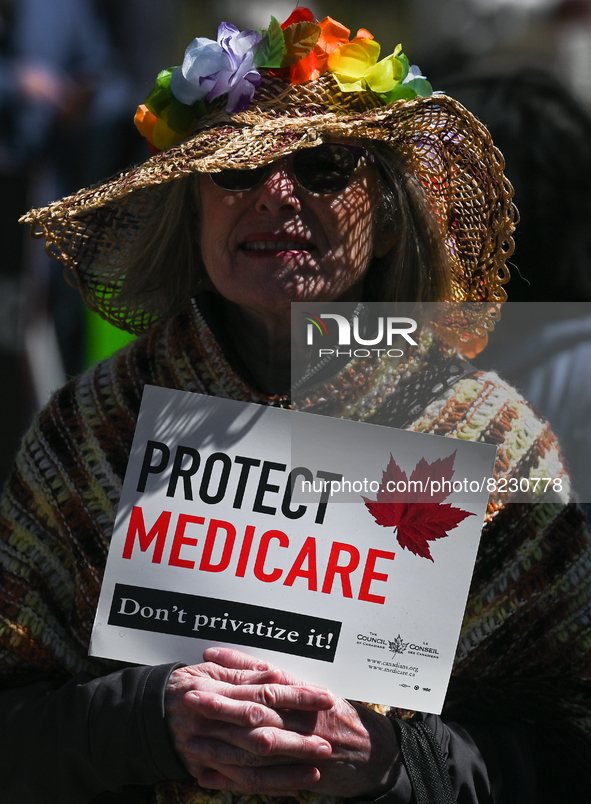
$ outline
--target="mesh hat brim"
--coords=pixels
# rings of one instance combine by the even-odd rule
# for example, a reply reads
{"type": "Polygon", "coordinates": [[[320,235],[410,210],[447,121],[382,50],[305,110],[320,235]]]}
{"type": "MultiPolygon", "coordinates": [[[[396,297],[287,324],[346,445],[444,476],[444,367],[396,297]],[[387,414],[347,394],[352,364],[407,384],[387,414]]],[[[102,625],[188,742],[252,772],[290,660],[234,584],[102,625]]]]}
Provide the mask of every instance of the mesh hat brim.
{"type": "Polygon", "coordinates": [[[354,109],[349,98],[335,90],[328,80],[312,82],[313,97],[304,96],[307,84],[297,88],[300,97],[294,102],[294,87],[286,89],[286,99],[262,92],[257,105],[231,116],[222,111],[208,117],[194,133],[184,141],[105,182],[26,214],[21,220],[34,226],[33,236],[44,237],[49,254],[63,262],[68,278],[79,288],[88,306],[122,329],[139,334],[159,318],[140,303],[135,306],[118,303],[118,294],[125,277],[123,267],[155,205],[161,203],[160,185],[193,173],[211,173],[227,168],[254,167],[272,162],[290,153],[328,141],[382,141],[391,145],[418,179],[437,216],[451,265],[452,301],[502,302],[506,297],[503,285],[508,279],[506,261],[513,249],[514,210],[511,187],[503,174],[503,161],[486,128],[458,102],[441,94],[372,107],[372,93],[354,93],[354,109]],[[319,100],[318,93],[321,83],[331,102],[319,100]]]}

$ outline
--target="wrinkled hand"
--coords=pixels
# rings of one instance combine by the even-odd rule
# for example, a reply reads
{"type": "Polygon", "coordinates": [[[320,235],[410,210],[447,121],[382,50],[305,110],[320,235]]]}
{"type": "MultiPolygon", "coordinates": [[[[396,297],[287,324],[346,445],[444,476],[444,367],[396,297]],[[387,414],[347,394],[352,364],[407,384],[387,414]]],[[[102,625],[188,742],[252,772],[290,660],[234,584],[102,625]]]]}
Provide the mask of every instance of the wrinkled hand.
{"type": "Polygon", "coordinates": [[[376,795],[390,786],[399,751],[392,725],[387,719],[362,706],[337,697],[325,689],[302,681],[272,666],[234,650],[210,649],[204,654],[205,664],[179,670],[172,674],[167,695],[167,710],[175,743],[189,770],[204,788],[287,796],[303,789],[345,797],[376,795]]]}
{"type": "Polygon", "coordinates": [[[285,727],[284,710],[294,710],[312,714],[332,706],[335,698],[327,691],[313,685],[292,685],[283,672],[237,651],[220,650],[227,659],[227,666],[211,662],[178,669],[171,674],[166,691],[165,706],[168,725],[176,747],[189,772],[205,786],[204,778],[215,768],[232,768],[231,790],[264,792],[273,795],[287,795],[316,782],[320,775],[315,766],[319,758],[331,754],[331,745],[318,735],[297,733],[285,727]]]}

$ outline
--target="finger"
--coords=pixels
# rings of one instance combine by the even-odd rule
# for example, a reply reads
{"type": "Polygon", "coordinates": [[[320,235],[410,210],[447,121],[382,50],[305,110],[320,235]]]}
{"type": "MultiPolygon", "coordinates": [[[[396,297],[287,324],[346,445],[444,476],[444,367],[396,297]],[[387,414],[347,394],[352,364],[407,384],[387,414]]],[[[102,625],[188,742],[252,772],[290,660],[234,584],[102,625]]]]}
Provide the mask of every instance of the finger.
{"type": "Polygon", "coordinates": [[[300,686],[277,684],[261,684],[259,685],[238,685],[231,688],[231,697],[237,700],[250,700],[274,709],[291,709],[308,711],[329,710],[335,703],[334,697],[330,691],[320,687],[300,686]]]}
{"type": "MultiPolygon", "coordinates": [[[[202,664],[196,664],[182,668],[187,674],[202,678],[211,678],[220,681],[228,681],[233,684],[248,683],[248,679],[257,679],[262,678],[271,680],[281,677],[281,671],[269,665],[265,662],[258,662],[259,667],[227,667],[210,659],[202,664]]],[[[240,656],[247,656],[239,651],[227,651],[221,647],[220,651],[234,653],[240,656]]],[[[205,651],[204,655],[215,654],[217,648],[212,648],[205,651]]],[[[253,659],[249,655],[247,659],[253,659]]]]}
{"type": "Polygon", "coordinates": [[[203,654],[204,661],[209,662],[213,662],[227,668],[239,670],[252,670],[263,671],[277,669],[269,663],[258,659],[238,650],[220,647],[213,647],[205,650],[203,654]]]}
{"type": "Polygon", "coordinates": [[[234,700],[229,697],[203,690],[198,692],[189,691],[185,696],[183,702],[188,709],[206,718],[244,727],[274,726],[279,728],[283,728],[283,720],[282,716],[269,707],[247,700],[234,700]]]}
{"type": "Polygon", "coordinates": [[[291,764],[296,760],[285,756],[277,756],[263,757],[219,740],[202,737],[189,740],[184,747],[185,758],[189,767],[199,768],[202,772],[203,768],[218,768],[223,765],[230,765],[244,767],[256,767],[291,764]]]}
{"type": "MultiPolygon", "coordinates": [[[[189,690],[183,699],[186,706],[214,718],[231,722],[237,722],[241,725],[258,725],[265,722],[265,714],[260,708],[276,710],[284,709],[288,710],[317,711],[328,710],[336,703],[331,693],[321,688],[296,687],[270,684],[260,685],[226,685],[221,688],[208,685],[206,689],[189,690]],[[230,702],[245,702],[256,704],[259,708],[237,707],[230,702]],[[247,717],[255,718],[254,722],[247,721],[235,721],[234,718],[242,713],[247,717]]],[[[280,725],[277,721],[270,720],[275,725],[280,725]]]]}
{"type": "Polygon", "coordinates": [[[246,728],[219,721],[200,719],[194,726],[193,734],[189,741],[202,738],[214,739],[236,747],[260,757],[281,756],[291,757],[301,762],[316,762],[326,759],[332,752],[332,748],[329,742],[322,737],[311,734],[301,734],[283,729],[267,726],[256,728],[246,728]]]}
{"type": "Polygon", "coordinates": [[[300,765],[290,765],[261,768],[241,768],[234,766],[224,766],[219,769],[209,769],[199,774],[198,781],[201,787],[226,791],[234,791],[244,793],[257,793],[277,796],[298,795],[298,791],[312,787],[320,780],[320,773],[317,768],[300,765]]]}
{"type": "Polygon", "coordinates": [[[314,686],[279,668],[268,662],[258,659],[236,650],[222,647],[206,649],[203,655],[205,660],[209,662],[213,662],[224,667],[229,670],[246,671],[262,673],[267,673],[275,676],[276,683],[297,685],[304,684],[308,686],[314,686]]]}
{"type": "Polygon", "coordinates": [[[233,684],[281,683],[282,673],[276,669],[269,669],[265,668],[257,670],[227,668],[214,662],[209,661],[202,664],[185,667],[179,670],[186,676],[201,679],[233,684]]]}

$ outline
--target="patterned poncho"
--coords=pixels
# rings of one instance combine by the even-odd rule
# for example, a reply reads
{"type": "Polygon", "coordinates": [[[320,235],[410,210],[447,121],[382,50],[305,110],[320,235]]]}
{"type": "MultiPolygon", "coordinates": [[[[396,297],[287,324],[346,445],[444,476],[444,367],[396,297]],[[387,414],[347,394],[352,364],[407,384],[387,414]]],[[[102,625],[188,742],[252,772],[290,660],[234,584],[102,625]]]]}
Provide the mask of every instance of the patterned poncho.
{"type": "MultiPolygon", "coordinates": [[[[100,677],[118,665],[88,656],[88,646],[108,549],[144,385],[148,384],[265,404],[283,404],[285,400],[266,397],[252,389],[231,365],[198,310],[192,308],[157,326],[115,355],[74,380],[56,394],[28,432],[4,497],[0,523],[0,677],[3,687],[43,675],[61,682],[81,671],[100,677]]],[[[405,426],[413,431],[498,444],[496,478],[560,478],[558,499],[509,503],[503,492],[491,496],[459,644],[449,699],[452,714],[482,723],[510,718],[527,723],[553,723],[553,734],[572,736],[574,750],[581,750],[591,732],[591,707],[580,679],[591,678],[591,545],[577,507],[568,503],[569,486],[556,441],[548,427],[516,392],[492,373],[472,373],[452,382],[405,426]]],[[[359,359],[303,398],[302,405],[309,412],[328,413],[346,417],[390,424],[386,403],[428,374],[428,367],[441,358],[443,346],[426,337],[404,364],[359,359]]],[[[154,787],[154,801],[179,804],[232,800],[232,794],[208,794],[191,782],[161,782],[154,787]]]]}

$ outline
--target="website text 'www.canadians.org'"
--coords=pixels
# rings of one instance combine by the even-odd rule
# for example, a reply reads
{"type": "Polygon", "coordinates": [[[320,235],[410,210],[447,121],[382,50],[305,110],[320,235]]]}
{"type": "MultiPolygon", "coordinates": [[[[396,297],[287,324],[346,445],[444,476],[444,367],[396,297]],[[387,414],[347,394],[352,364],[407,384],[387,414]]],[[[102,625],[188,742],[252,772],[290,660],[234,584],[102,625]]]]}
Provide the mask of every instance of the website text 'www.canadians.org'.
{"type": "Polygon", "coordinates": [[[381,489],[391,493],[401,493],[422,494],[430,496],[438,496],[442,493],[489,493],[546,493],[550,491],[562,492],[563,479],[559,477],[502,478],[484,477],[470,480],[466,478],[451,480],[445,479],[409,480],[387,481],[385,485],[381,484],[376,480],[365,478],[361,480],[301,480],[301,492],[331,493],[330,495],[345,493],[377,493],[381,489]]]}

